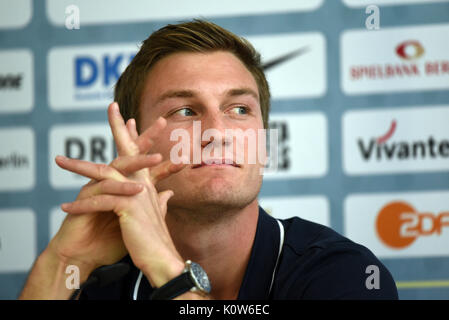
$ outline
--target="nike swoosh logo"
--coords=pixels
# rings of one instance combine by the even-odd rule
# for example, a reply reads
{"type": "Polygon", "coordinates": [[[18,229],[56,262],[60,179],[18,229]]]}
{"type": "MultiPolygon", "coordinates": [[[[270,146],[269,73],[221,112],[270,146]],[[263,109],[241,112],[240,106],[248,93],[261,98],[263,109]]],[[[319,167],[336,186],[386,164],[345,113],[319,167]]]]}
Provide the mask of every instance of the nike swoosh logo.
{"type": "Polygon", "coordinates": [[[309,47],[303,47],[293,51],[276,58],[272,59],[272,60],[262,64],[262,67],[264,71],[268,71],[267,70],[277,66],[293,58],[303,54],[309,51],[309,47]]]}

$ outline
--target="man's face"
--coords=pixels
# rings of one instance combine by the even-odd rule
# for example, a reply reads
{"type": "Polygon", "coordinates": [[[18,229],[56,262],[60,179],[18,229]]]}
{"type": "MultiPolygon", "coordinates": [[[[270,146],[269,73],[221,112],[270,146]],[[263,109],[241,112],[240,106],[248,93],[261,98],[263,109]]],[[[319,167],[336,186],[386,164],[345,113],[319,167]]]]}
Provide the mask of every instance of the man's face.
{"type": "Polygon", "coordinates": [[[168,126],[159,134],[151,153],[161,153],[164,159],[170,159],[170,151],[179,141],[170,141],[170,136],[174,129],[182,129],[189,133],[190,163],[183,170],[162,181],[156,186],[159,191],[170,189],[176,194],[169,200],[169,209],[182,209],[195,210],[212,208],[225,210],[242,208],[252,202],[257,197],[262,183],[262,176],[259,171],[263,167],[257,160],[255,164],[248,164],[248,142],[244,143],[245,164],[214,164],[210,165],[194,163],[194,151],[200,151],[203,162],[212,159],[221,160],[233,158],[235,163],[238,143],[235,143],[233,148],[225,148],[229,141],[225,136],[225,129],[253,130],[257,136],[258,129],[263,129],[263,125],[257,84],[252,75],[238,58],[229,52],[218,51],[211,53],[179,53],[170,55],[157,62],[150,72],[143,90],[140,108],[141,115],[140,128],[145,131],[160,115],[166,119],[168,126]],[[220,139],[200,141],[204,132],[216,129],[214,137],[220,139]],[[194,122],[201,125],[200,137],[193,138],[194,122]],[[212,147],[218,151],[217,143],[221,144],[222,153],[210,152],[212,147]],[[225,150],[231,151],[225,154],[225,150]]]}

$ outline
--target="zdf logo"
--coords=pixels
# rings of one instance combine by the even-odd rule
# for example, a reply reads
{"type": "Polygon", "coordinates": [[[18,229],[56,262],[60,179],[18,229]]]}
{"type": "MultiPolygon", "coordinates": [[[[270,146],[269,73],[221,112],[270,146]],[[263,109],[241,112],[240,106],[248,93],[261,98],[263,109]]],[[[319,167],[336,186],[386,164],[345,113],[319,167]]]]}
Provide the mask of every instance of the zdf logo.
{"type": "Polygon", "coordinates": [[[379,213],[376,220],[376,230],[379,237],[384,244],[394,249],[402,249],[409,246],[418,238],[424,236],[438,236],[442,234],[444,227],[449,227],[449,211],[437,213],[427,212],[418,212],[408,203],[400,201],[395,201],[389,203],[382,208],[379,213]]]}

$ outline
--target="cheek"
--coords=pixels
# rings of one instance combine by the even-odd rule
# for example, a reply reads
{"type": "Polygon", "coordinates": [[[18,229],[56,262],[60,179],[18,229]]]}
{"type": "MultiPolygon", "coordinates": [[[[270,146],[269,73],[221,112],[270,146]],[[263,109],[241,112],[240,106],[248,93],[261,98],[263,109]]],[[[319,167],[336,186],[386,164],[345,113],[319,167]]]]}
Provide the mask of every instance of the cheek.
{"type": "Polygon", "coordinates": [[[163,160],[170,159],[173,151],[173,156],[178,157],[182,156],[185,152],[186,157],[190,155],[192,147],[192,134],[191,129],[187,128],[182,128],[176,127],[174,128],[166,128],[158,135],[152,148],[151,147],[151,152],[154,153],[158,152],[163,156],[163,160]]]}
{"type": "Polygon", "coordinates": [[[158,135],[154,140],[154,144],[149,152],[154,153],[159,153],[163,156],[163,160],[167,160],[168,159],[170,155],[170,151],[172,148],[177,142],[175,141],[170,141],[170,131],[165,130],[159,134],[158,135]]]}
{"type": "Polygon", "coordinates": [[[246,138],[245,136],[243,148],[245,154],[246,160],[247,158],[249,164],[264,165],[265,163],[267,154],[266,153],[266,131],[262,128],[253,127],[249,129],[255,134],[250,138],[246,138]]]}

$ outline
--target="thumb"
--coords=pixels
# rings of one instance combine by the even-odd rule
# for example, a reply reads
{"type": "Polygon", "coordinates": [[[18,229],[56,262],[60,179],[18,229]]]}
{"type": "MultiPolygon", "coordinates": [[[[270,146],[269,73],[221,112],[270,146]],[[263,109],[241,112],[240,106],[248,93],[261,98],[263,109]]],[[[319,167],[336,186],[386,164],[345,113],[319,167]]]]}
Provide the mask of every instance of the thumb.
{"type": "Polygon", "coordinates": [[[174,192],[171,190],[166,190],[162,192],[161,192],[158,194],[159,198],[159,202],[162,213],[165,215],[167,211],[167,203],[170,198],[174,195],[174,192]]]}

